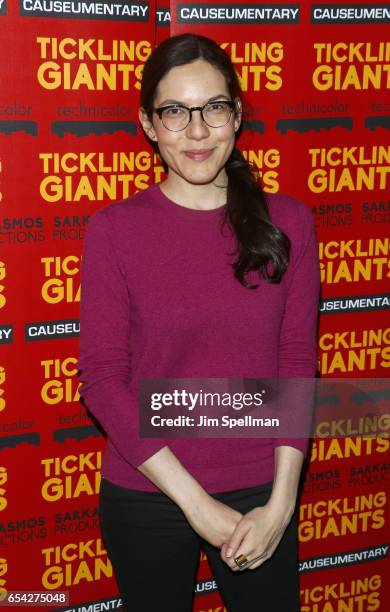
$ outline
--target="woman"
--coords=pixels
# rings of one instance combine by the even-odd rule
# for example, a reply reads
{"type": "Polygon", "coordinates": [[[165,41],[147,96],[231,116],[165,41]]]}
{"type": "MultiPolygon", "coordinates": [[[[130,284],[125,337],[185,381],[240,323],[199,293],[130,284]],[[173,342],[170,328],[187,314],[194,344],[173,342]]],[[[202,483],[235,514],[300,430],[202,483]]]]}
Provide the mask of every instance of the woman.
{"type": "Polygon", "coordinates": [[[125,200],[104,207],[90,217],[83,252],[79,374],[82,397],[107,434],[108,444],[103,464],[100,509],[102,533],[128,611],[191,611],[200,548],[204,549],[228,612],[300,610],[297,570],[297,492],[307,439],[180,439],[140,438],[138,431],[138,383],[142,378],[314,377],[316,369],[316,331],[319,285],[316,239],[311,214],[304,205],[289,196],[265,196],[236,145],[242,114],[239,83],[230,59],[215,42],[203,37],[187,34],[168,39],[156,48],[144,66],[139,117],[147,137],[156,145],[167,169],[167,180],[125,200]]]}

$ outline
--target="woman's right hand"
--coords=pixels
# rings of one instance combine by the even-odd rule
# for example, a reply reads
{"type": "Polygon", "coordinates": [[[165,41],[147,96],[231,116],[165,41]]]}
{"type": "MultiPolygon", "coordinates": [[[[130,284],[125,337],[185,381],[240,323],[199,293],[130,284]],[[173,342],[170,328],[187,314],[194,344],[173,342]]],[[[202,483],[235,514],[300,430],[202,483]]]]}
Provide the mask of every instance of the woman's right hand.
{"type": "Polygon", "coordinates": [[[242,514],[212,497],[194,478],[180,462],[168,446],[166,445],[137,468],[164,493],[169,497],[180,507],[193,529],[203,538],[212,545],[221,548],[223,544],[229,542],[237,523],[242,519],[242,514]]]}
{"type": "Polygon", "coordinates": [[[209,495],[205,495],[200,503],[194,504],[189,508],[183,509],[185,515],[192,528],[204,539],[212,545],[221,548],[223,544],[228,542],[237,524],[241,519],[243,515],[239,512],[233,509],[209,495]]]}

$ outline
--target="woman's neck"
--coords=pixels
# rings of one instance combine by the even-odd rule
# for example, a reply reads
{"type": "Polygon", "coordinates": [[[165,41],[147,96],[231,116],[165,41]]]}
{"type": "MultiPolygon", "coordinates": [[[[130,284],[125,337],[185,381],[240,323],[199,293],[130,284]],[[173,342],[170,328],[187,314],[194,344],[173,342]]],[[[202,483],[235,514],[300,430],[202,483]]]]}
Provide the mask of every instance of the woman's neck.
{"type": "Polygon", "coordinates": [[[171,200],[185,207],[202,210],[208,210],[220,207],[226,203],[227,181],[227,177],[219,175],[213,183],[205,184],[193,184],[186,181],[175,175],[170,174],[166,180],[160,186],[162,192],[171,200]]]}

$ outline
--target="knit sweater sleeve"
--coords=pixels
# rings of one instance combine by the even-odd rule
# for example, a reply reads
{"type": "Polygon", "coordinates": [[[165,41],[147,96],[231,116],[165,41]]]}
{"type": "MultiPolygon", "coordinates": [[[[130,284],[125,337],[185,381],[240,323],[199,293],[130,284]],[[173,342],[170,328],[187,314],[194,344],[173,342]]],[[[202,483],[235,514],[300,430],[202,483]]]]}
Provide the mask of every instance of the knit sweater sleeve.
{"type": "Polygon", "coordinates": [[[296,234],[292,249],[288,281],[288,289],[285,307],[279,339],[279,378],[285,379],[302,378],[313,379],[304,383],[289,381],[289,397],[288,406],[296,410],[297,428],[300,432],[300,437],[290,438],[278,438],[274,440],[274,447],[285,445],[294,447],[306,454],[309,442],[308,433],[310,429],[314,396],[314,380],[317,368],[317,328],[320,286],[318,251],[314,221],[311,213],[305,205],[299,202],[296,211],[299,216],[299,230],[296,234]]]}
{"type": "Polygon", "coordinates": [[[110,216],[102,209],[90,216],[84,240],[81,268],[81,290],[78,377],[82,384],[79,391],[88,408],[102,426],[108,438],[117,451],[128,464],[134,467],[138,466],[166,445],[165,440],[141,438],[139,434],[139,414],[137,398],[131,388],[131,358],[130,301],[125,275],[115,247],[115,236],[110,216]]]}

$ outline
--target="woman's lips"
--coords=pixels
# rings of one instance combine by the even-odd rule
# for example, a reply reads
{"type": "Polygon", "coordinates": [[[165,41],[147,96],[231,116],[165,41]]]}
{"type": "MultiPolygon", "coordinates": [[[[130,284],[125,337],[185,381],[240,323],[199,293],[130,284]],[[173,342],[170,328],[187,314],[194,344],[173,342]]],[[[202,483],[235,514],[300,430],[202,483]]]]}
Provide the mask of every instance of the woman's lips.
{"type": "Polygon", "coordinates": [[[213,153],[213,149],[209,149],[207,150],[192,150],[184,151],[184,154],[189,158],[195,161],[203,161],[209,158],[212,154],[213,153]]]}

